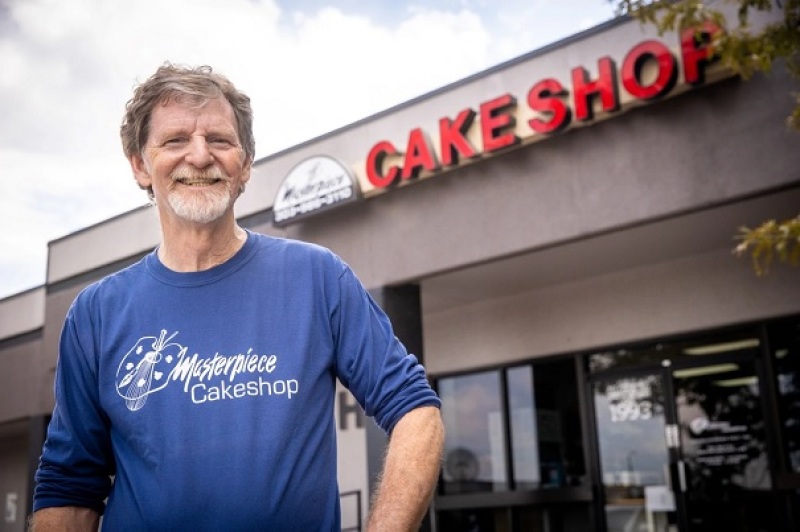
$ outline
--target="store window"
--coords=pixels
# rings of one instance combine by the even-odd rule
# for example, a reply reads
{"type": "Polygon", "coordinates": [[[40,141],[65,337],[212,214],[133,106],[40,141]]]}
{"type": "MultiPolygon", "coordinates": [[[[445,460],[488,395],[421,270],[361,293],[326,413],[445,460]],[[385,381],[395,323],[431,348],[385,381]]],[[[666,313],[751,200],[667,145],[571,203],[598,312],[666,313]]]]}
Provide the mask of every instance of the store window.
{"type": "Polygon", "coordinates": [[[793,473],[800,473],[800,317],[789,320],[780,321],[769,326],[769,341],[776,382],[778,409],[780,424],[780,430],[786,470],[793,473]]]}
{"type": "Polygon", "coordinates": [[[541,472],[538,439],[538,424],[533,382],[533,369],[530,365],[507,370],[509,406],[511,414],[511,433],[513,464],[513,472],[517,487],[531,489],[538,488],[541,483],[541,472]]]}
{"type": "Polygon", "coordinates": [[[442,413],[446,431],[445,454],[441,492],[445,495],[544,489],[579,485],[586,479],[574,362],[569,360],[524,365],[438,379],[437,386],[443,404],[442,413]]]}
{"type": "Polygon", "coordinates": [[[588,358],[588,370],[593,373],[609,370],[621,370],[646,366],[657,366],[667,359],[674,365],[699,359],[700,357],[726,353],[753,353],[757,355],[760,351],[760,342],[758,330],[749,328],[748,329],[714,333],[708,336],[694,337],[683,339],[676,339],[592,353],[588,358]]]}
{"type": "Polygon", "coordinates": [[[442,413],[446,431],[445,456],[443,475],[445,493],[491,492],[508,489],[505,446],[502,436],[506,433],[500,375],[499,371],[484,372],[439,380],[439,393],[443,404],[442,413]]]}

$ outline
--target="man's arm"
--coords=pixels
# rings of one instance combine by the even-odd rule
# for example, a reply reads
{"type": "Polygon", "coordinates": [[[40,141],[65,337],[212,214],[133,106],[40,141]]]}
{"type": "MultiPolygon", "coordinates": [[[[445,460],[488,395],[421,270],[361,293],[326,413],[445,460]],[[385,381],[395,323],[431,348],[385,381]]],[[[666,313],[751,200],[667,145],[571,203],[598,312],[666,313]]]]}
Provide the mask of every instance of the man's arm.
{"type": "Polygon", "coordinates": [[[367,529],[371,532],[398,531],[413,531],[418,530],[432,497],[440,468],[444,438],[444,430],[439,409],[430,405],[414,409],[403,416],[396,424],[391,433],[380,484],[376,492],[367,529]]]}
{"type": "Polygon", "coordinates": [[[64,507],[54,507],[44,508],[33,513],[29,521],[29,532],[94,532],[98,530],[99,520],[99,514],[93,509],[71,506],[64,507]]]}

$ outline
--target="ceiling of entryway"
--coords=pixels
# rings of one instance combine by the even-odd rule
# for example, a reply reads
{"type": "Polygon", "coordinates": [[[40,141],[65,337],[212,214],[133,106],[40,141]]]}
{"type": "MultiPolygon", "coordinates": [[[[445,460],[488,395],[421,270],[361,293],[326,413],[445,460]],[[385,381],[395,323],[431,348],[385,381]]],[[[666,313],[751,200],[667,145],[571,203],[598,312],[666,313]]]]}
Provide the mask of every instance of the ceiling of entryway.
{"type": "MultiPolygon", "coordinates": [[[[736,244],[734,236],[742,225],[753,227],[768,219],[781,220],[798,215],[800,211],[800,187],[720,205],[603,234],[594,235],[527,253],[472,266],[421,280],[424,313],[441,311],[450,307],[492,298],[502,297],[583,278],[726,248],[733,250],[736,244]]],[[[747,258],[738,259],[732,255],[731,260],[740,260],[743,268],[751,267],[747,258]]]]}

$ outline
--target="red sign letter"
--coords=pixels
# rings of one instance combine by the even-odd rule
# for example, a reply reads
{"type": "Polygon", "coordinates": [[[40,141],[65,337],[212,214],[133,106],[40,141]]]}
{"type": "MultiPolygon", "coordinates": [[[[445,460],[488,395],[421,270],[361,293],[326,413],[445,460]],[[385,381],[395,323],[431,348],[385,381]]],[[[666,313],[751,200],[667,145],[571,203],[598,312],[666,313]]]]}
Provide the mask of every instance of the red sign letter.
{"type": "Polygon", "coordinates": [[[429,142],[422,129],[416,128],[410,132],[401,176],[403,180],[409,179],[413,177],[417,177],[422,169],[433,171],[437,170],[439,166],[436,160],[429,142]]]}
{"type": "Polygon", "coordinates": [[[515,123],[515,119],[505,112],[510,108],[513,109],[516,105],[516,99],[511,95],[507,93],[502,96],[489,101],[485,102],[480,105],[480,118],[484,152],[491,152],[519,143],[519,138],[512,132],[502,133],[502,130],[514,128],[515,123]]]}
{"type": "Polygon", "coordinates": [[[611,58],[606,56],[598,60],[599,79],[589,82],[587,69],[581,67],[573,68],[572,75],[575,116],[580,120],[584,121],[593,119],[592,103],[590,97],[599,93],[601,97],[602,109],[607,112],[618,111],[619,103],[614,62],[611,58]]]}
{"type": "Polygon", "coordinates": [[[461,111],[454,122],[446,117],[440,119],[439,124],[440,144],[442,165],[445,166],[455,165],[459,163],[459,157],[473,158],[477,156],[475,149],[468,141],[465,136],[477,113],[468,108],[461,111]]]}
{"type": "Polygon", "coordinates": [[[723,30],[711,22],[706,22],[701,28],[695,29],[692,28],[684,30],[681,34],[681,48],[683,59],[684,78],[687,83],[695,85],[704,83],[704,74],[703,69],[707,63],[713,59],[713,51],[710,43],[715,35],[723,30]]]}
{"type": "Polygon", "coordinates": [[[383,163],[387,155],[393,155],[397,153],[396,148],[388,141],[381,141],[374,145],[372,149],[370,150],[366,164],[367,177],[371,184],[377,188],[386,188],[393,185],[397,182],[399,174],[399,168],[395,166],[390,167],[384,177],[383,172],[383,163]]]}
{"type": "Polygon", "coordinates": [[[539,118],[532,118],[528,123],[533,131],[544,134],[560,131],[568,125],[571,119],[571,112],[569,108],[559,97],[568,94],[560,82],[552,78],[548,78],[539,82],[530,89],[527,98],[528,104],[532,110],[551,115],[550,119],[545,121],[539,118]]]}
{"type": "Polygon", "coordinates": [[[673,88],[677,78],[677,71],[675,58],[666,46],[659,41],[649,40],[638,44],[625,57],[622,68],[622,84],[629,93],[636,98],[645,100],[656,98],[665,94],[673,88]],[[643,67],[648,61],[654,59],[656,62],[658,70],[656,78],[649,86],[643,86],[640,79],[643,67]]]}

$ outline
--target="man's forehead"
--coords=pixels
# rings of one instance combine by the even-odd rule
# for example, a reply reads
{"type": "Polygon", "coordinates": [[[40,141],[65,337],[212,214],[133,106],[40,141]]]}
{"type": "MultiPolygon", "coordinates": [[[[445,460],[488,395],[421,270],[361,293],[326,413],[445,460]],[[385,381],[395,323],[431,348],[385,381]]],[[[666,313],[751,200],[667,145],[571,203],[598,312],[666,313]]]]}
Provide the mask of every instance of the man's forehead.
{"type": "Polygon", "coordinates": [[[155,128],[177,126],[183,124],[191,124],[200,121],[212,123],[218,126],[227,125],[234,128],[236,123],[235,116],[231,104],[223,97],[213,98],[200,101],[195,98],[191,99],[185,98],[172,98],[164,98],[152,111],[151,120],[151,126],[155,128]]]}

